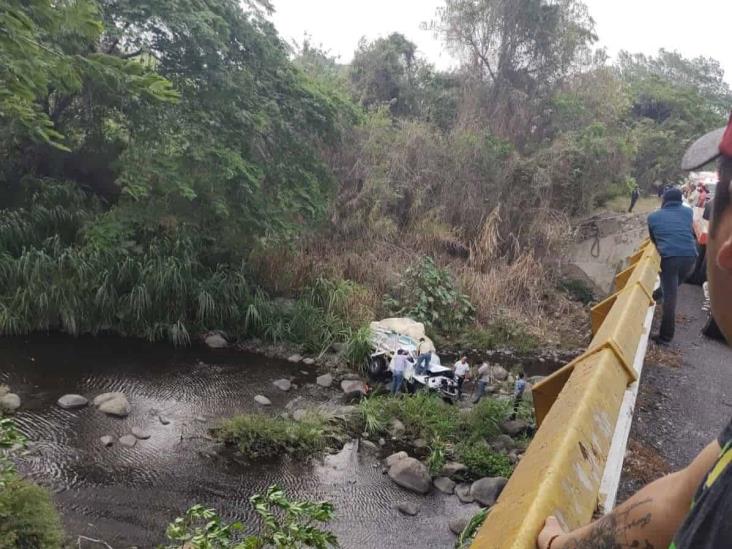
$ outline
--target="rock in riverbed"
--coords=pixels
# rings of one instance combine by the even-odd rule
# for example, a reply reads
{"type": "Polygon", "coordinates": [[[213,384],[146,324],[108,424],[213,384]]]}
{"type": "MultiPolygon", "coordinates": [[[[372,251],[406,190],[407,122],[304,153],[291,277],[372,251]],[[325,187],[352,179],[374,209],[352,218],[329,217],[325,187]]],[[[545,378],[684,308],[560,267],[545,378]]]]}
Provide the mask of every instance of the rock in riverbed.
{"type": "Polygon", "coordinates": [[[512,437],[518,436],[525,433],[529,430],[530,426],[528,422],[521,420],[518,419],[514,420],[507,420],[500,423],[499,428],[503,433],[512,437]]]}
{"type": "Polygon", "coordinates": [[[224,337],[219,334],[211,334],[206,337],[204,341],[206,345],[210,348],[216,349],[225,348],[228,346],[228,342],[224,337]]]}
{"type": "Polygon", "coordinates": [[[329,388],[332,386],[333,380],[333,376],[330,374],[323,374],[325,375],[318,376],[316,380],[317,385],[318,385],[325,388],[329,388]]]}
{"type": "Polygon", "coordinates": [[[133,427],[131,430],[132,435],[136,438],[141,440],[145,440],[150,438],[151,437],[150,433],[147,432],[142,429],[137,427],[133,427]]]}
{"type": "Polygon", "coordinates": [[[315,363],[315,359],[311,358],[304,358],[302,362],[306,365],[314,365],[315,363]]]}
{"type": "Polygon", "coordinates": [[[404,488],[420,494],[425,494],[430,491],[432,484],[432,479],[426,466],[416,459],[408,457],[396,462],[388,471],[388,475],[395,483],[404,488]]]}
{"type": "Polygon", "coordinates": [[[100,439],[101,443],[106,447],[111,447],[113,444],[114,440],[112,436],[102,436],[100,439]]]}
{"type": "Polygon", "coordinates": [[[447,461],[441,471],[441,475],[445,477],[451,477],[459,473],[466,471],[467,467],[463,464],[457,462],[447,461]]]}
{"type": "Polygon", "coordinates": [[[507,479],[500,477],[491,478],[487,477],[474,482],[470,489],[470,495],[484,507],[489,507],[495,504],[497,499],[507,482],[507,479]]]}
{"type": "Polygon", "coordinates": [[[280,379],[273,382],[273,385],[282,391],[288,392],[292,387],[292,386],[291,382],[287,379],[280,379]]]}
{"type": "Polygon", "coordinates": [[[126,397],[123,393],[106,393],[96,398],[95,403],[99,402],[98,406],[98,410],[108,415],[123,418],[128,416],[131,411],[131,407],[126,397]]]}
{"type": "Polygon", "coordinates": [[[461,534],[467,525],[470,521],[472,517],[469,515],[465,515],[452,518],[449,522],[449,528],[456,536],[461,534]]]}
{"type": "Polygon", "coordinates": [[[404,515],[411,516],[416,516],[419,512],[419,508],[416,504],[409,502],[401,502],[395,506],[398,511],[404,515]]]}
{"type": "Polygon", "coordinates": [[[254,398],[255,402],[262,406],[270,406],[272,403],[270,399],[262,395],[256,395],[254,398]]]}
{"type": "Polygon", "coordinates": [[[406,428],[404,424],[398,419],[394,418],[391,422],[389,430],[390,433],[393,438],[401,438],[405,434],[406,428]]]}
{"type": "Polygon", "coordinates": [[[405,451],[401,451],[393,454],[387,457],[385,461],[387,467],[389,468],[393,466],[398,462],[409,457],[405,451]]]}
{"type": "Polygon", "coordinates": [[[0,397],[0,410],[12,413],[16,411],[21,405],[21,401],[20,397],[16,394],[12,393],[6,393],[0,397]]]}
{"type": "Polygon", "coordinates": [[[287,360],[292,363],[300,363],[303,359],[304,358],[300,355],[298,354],[294,354],[289,357],[288,358],[287,360]]]}
{"type": "Polygon", "coordinates": [[[103,403],[110,400],[120,398],[126,398],[125,394],[121,392],[107,392],[101,394],[97,396],[93,399],[93,406],[99,407],[103,403]]]}
{"type": "Polygon", "coordinates": [[[433,480],[434,486],[441,492],[450,495],[454,494],[456,483],[450,479],[446,477],[439,477],[433,480]]]}
{"type": "Polygon", "coordinates": [[[76,409],[84,407],[88,405],[88,400],[84,397],[80,395],[74,394],[68,394],[64,395],[58,399],[57,403],[61,408],[66,409],[76,409]]]}
{"type": "Polygon", "coordinates": [[[137,438],[135,436],[131,435],[125,435],[121,437],[120,436],[119,441],[120,445],[131,448],[135,446],[137,442],[137,438]]]}
{"type": "Polygon", "coordinates": [[[292,417],[295,421],[299,422],[303,420],[307,415],[307,410],[303,409],[297,409],[292,413],[292,417]]]}
{"type": "Polygon", "coordinates": [[[344,393],[347,394],[360,393],[364,395],[366,394],[366,388],[363,382],[359,380],[343,380],[341,383],[341,387],[344,393]]]}
{"type": "Polygon", "coordinates": [[[471,494],[471,484],[458,484],[455,488],[455,494],[461,502],[466,504],[475,502],[475,498],[471,494]]]}

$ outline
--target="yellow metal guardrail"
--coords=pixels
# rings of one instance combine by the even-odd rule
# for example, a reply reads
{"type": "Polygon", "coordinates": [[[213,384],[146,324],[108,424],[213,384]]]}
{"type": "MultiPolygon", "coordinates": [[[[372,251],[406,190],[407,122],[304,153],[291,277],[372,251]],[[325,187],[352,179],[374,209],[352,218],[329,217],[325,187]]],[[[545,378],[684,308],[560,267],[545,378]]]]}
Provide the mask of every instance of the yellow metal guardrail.
{"type": "Polygon", "coordinates": [[[647,240],[629,260],[629,268],[616,276],[616,293],[592,309],[592,341],[584,354],[539,383],[532,389],[538,428],[536,435],[475,539],[472,549],[534,549],[537,536],[547,516],[556,515],[566,528],[573,529],[589,522],[597,507],[598,493],[622,400],[627,386],[638,378],[632,363],[643,334],[643,326],[659,271],[660,259],[653,245],[647,240]]]}

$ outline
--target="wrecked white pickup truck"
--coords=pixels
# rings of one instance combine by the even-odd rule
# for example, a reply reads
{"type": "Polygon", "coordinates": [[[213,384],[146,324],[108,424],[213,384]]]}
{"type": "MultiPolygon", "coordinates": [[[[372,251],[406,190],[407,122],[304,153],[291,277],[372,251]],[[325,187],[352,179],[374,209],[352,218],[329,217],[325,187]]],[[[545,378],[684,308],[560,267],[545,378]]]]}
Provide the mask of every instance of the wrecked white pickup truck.
{"type": "Polygon", "coordinates": [[[426,390],[437,392],[443,399],[452,402],[458,399],[457,383],[454,379],[452,370],[441,365],[440,359],[435,351],[434,344],[425,334],[424,325],[407,318],[392,318],[370,323],[371,332],[372,352],[368,358],[366,366],[370,378],[374,381],[387,382],[391,377],[393,359],[399,349],[407,351],[409,358],[409,365],[405,373],[405,384],[408,391],[426,390]],[[429,350],[432,354],[428,370],[422,374],[416,374],[417,350],[421,338],[425,339],[423,346],[423,350],[429,350]]]}

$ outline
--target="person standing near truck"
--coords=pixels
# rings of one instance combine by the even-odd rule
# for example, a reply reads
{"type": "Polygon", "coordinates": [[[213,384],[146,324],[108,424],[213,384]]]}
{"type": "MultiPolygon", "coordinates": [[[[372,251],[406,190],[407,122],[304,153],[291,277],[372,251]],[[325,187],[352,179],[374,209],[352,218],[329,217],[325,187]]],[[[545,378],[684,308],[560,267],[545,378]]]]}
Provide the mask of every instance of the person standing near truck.
{"type": "Polygon", "coordinates": [[[462,390],[463,384],[469,372],[470,368],[469,364],[466,356],[462,356],[460,360],[456,362],[453,368],[454,376],[457,383],[458,393],[458,399],[462,399],[462,390]]]}
{"type": "Polygon", "coordinates": [[[404,379],[404,375],[408,361],[407,353],[403,349],[399,349],[394,357],[392,376],[393,375],[391,394],[395,395],[400,391],[404,379]]]}
{"type": "Polygon", "coordinates": [[[680,190],[671,188],[664,194],[662,208],[648,216],[648,226],[650,237],[656,247],[661,258],[661,287],[653,295],[655,300],[663,300],[663,313],[659,334],[653,337],[654,342],[667,346],[673,339],[675,332],[675,318],[678,288],[694,270],[697,254],[696,241],[693,228],[693,210],[683,205],[683,197],[680,190]]]}
{"type": "Polygon", "coordinates": [[[640,190],[637,184],[635,184],[632,189],[631,194],[631,201],[628,213],[632,213],[633,210],[640,196],[640,190]]]}
{"type": "Polygon", "coordinates": [[[417,361],[415,367],[415,372],[418,376],[422,374],[429,370],[432,355],[430,350],[426,342],[425,338],[420,338],[417,348],[417,361]]]}

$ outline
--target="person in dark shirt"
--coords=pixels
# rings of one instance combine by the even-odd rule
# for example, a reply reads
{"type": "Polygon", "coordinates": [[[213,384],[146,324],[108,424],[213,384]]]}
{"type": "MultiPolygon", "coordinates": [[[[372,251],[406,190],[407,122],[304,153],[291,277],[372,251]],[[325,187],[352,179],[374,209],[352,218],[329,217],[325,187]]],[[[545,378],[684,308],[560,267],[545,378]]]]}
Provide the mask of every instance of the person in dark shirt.
{"type": "MultiPolygon", "coordinates": [[[[732,549],[732,420],[717,439],[712,442],[684,469],[655,481],[644,488],[603,518],[573,532],[565,532],[555,517],[548,518],[537,539],[537,549],[613,549],[622,547],[686,549],[732,549]]],[[[692,145],[684,158],[683,167],[689,170],[697,169],[720,156],[720,180],[714,202],[707,250],[710,258],[708,265],[712,312],[719,327],[728,341],[732,341],[732,207],[730,200],[732,189],[732,117],[727,127],[708,134],[692,145]]]]}
{"type": "Polygon", "coordinates": [[[639,187],[636,185],[632,188],[631,195],[631,201],[628,213],[632,213],[633,210],[640,196],[640,191],[639,187]]]}
{"type": "Polygon", "coordinates": [[[662,208],[648,216],[649,234],[661,257],[661,288],[653,296],[655,300],[663,299],[663,316],[659,333],[654,339],[657,343],[666,345],[672,341],[675,333],[675,319],[678,288],[694,270],[698,253],[693,228],[693,210],[683,205],[683,198],[680,189],[670,189],[664,194],[662,208]]]}

